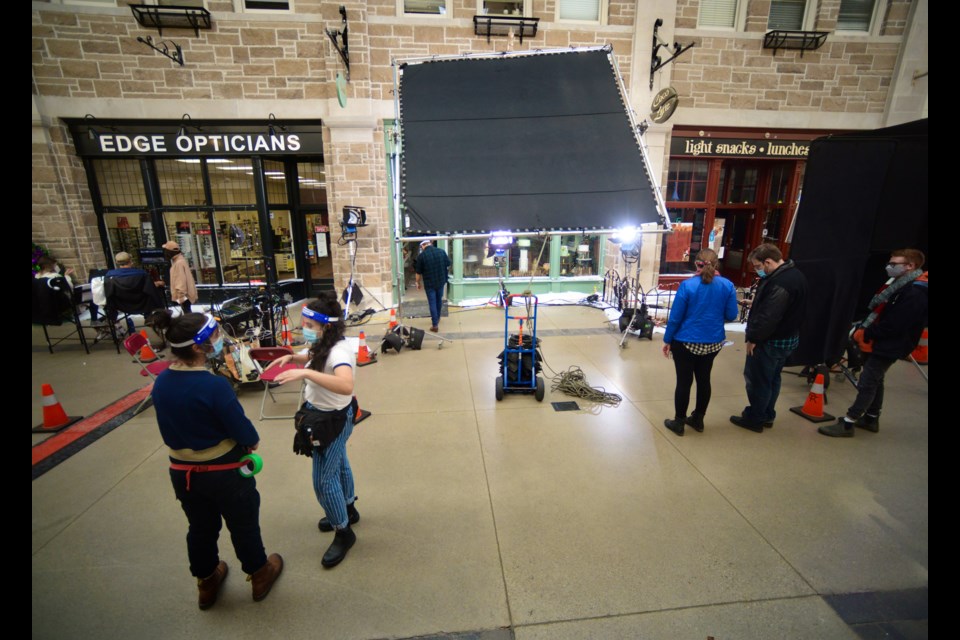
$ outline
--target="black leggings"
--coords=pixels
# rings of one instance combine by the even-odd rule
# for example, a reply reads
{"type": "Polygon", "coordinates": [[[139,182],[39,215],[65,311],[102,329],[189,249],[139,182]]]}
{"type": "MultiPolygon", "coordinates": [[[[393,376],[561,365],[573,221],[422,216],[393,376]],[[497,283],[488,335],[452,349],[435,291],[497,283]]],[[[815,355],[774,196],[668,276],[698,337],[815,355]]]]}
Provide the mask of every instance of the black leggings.
{"type": "Polygon", "coordinates": [[[705,355],[694,355],[682,343],[675,341],[671,343],[671,352],[675,366],[677,381],[675,391],[675,417],[680,418],[686,417],[690,396],[690,390],[695,377],[697,385],[695,413],[701,416],[705,415],[711,396],[710,376],[714,360],[718,352],[705,355]]]}

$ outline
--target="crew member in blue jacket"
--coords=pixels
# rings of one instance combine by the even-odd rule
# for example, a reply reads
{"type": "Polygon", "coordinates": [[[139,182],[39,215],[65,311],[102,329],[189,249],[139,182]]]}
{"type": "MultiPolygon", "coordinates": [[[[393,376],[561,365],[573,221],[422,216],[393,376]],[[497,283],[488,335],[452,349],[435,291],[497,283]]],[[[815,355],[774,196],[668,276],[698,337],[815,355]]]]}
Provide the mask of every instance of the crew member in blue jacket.
{"type": "Polygon", "coordinates": [[[703,249],[697,254],[695,264],[698,273],[681,284],[674,299],[664,338],[663,352],[665,357],[673,356],[677,379],[674,397],[675,418],[665,420],[665,426],[679,436],[683,436],[685,423],[700,433],[704,430],[704,418],[711,396],[710,376],[714,359],[721,349],[725,340],[724,323],[735,320],[739,313],[735,288],[731,281],[717,274],[718,256],[712,249],[703,249]],[[697,386],[696,403],[693,413],[687,416],[691,387],[695,377],[697,386]]]}

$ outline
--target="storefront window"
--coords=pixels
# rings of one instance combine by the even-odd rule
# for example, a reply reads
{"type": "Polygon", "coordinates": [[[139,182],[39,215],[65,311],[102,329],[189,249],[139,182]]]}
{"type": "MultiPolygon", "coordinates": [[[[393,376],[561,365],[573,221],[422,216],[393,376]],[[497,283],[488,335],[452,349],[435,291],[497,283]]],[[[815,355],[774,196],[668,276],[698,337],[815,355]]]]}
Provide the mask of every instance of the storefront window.
{"type": "Polygon", "coordinates": [[[272,160],[264,160],[263,163],[266,180],[267,199],[270,204],[288,204],[288,196],[283,162],[272,160]]]}
{"type": "Polygon", "coordinates": [[[300,196],[301,205],[326,205],[326,181],[324,164],[316,162],[300,162],[297,166],[300,196]]]}
{"type": "MultiPolygon", "coordinates": [[[[463,243],[463,274],[464,278],[477,277],[498,277],[497,268],[495,264],[495,249],[488,244],[488,238],[464,238],[463,243]]],[[[506,277],[506,269],[502,274],[506,277]]]]}
{"type": "Polygon", "coordinates": [[[206,213],[199,211],[188,212],[180,211],[178,212],[165,212],[164,215],[167,237],[177,242],[192,271],[197,284],[218,284],[214,248],[214,238],[206,213]]]}
{"type": "Polygon", "coordinates": [[[597,275],[600,267],[599,261],[600,239],[599,235],[578,234],[580,235],[565,235],[560,237],[560,277],[568,277],[586,275],[597,275]]]}
{"type": "Polygon", "coordinates": [[[102,203],[106,207],[143,206],[147,204],[142,175],[138,161],[129,159],[117,160],[105,160],[95,159],[93,163],[102,203]]]}
{"type": "MultiPolygon", "coordinates": [[[[660,274],[686,274],[695,271],[694,262],[696,255],[702,247],[706,210],[702,208],[672,208],[667,211],[672,225],[672,233],[666,235],[662,247],[660,274]]],[[[707,245],[718,242],[716,235],[718,230],[714,229],[708,238],[707,245]]],[[[722,228],[719,232],[722,237],[722,228]]]]}
{"type": "Polygon", "coordinates": [[[129,253],[135,266],[140,266],[139,255],[139,249],[143,247],[156,247],[155,238],[148,213],[132,213],[104,213],[104,220],[108,236],[110,254],[114,256],[121,251],[129,253]]]}
{"type": "Polygon", "coordinates": [[[669,166],[667,189],[669,201],[685,201],[703,202],[706,198],[706,189],[709,160],[672,159],[669,166]]]}
{"type": "Polygon", "coordinates": [[[256,211],[216,211],[214,215],[218,232],[219,248],[225,283],[264,281],[266,277],[261,236],[256,211]]]}
{"type": "Polygon", "coordinates": [[[202,205],[206,204],[200,163],[200,159],[157,159],[156,164],[157,176],[162,201],[165,206],[202,205]]]}
{"type": "Polygon", "coordinates": [[[223,205],[254,204],[256,200],[254,189],[252,161],[248,158],[218,159],[206,159],[210,182],[211,197],[214,204],[223,205]]]}
{"type": "Polygon", "coordinates": [[[722,185],[722,191],[726,196],[724,202],[731,204],[751,204],[756,202],[757,181],[759,172],[756,167],[733,164],[723,166],[722,185]]]}

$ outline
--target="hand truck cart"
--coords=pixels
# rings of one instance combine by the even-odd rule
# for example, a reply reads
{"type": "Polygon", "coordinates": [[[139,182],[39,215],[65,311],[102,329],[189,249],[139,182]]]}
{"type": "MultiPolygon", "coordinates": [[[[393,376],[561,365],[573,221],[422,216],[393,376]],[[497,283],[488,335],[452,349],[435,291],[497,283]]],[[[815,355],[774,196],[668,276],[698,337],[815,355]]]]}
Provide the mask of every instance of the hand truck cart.
{"type": "Polygon", "coordinates": [[[504,347],[500,357],[500,373],[495,382],[495,394],[498,401],[502,400],[506,393],[534,393],[537,401],[542,401],[545,394],[545,385],[542,377],[537,375],[541,369],[538,354],[539,343],[536,334],[538,299],[536,295],[507,295],[504,307],[505,318],[504,347]],[[525,299],[525,306],[517,307],[522,315],[511,315],[513,297],[525,299]],[[517,320],[519,324],[518,333],[511,335],[509,329],[510,320],[517,320]],[[527,321],[527,334],[524,334],[524,321],[527,321]]]}

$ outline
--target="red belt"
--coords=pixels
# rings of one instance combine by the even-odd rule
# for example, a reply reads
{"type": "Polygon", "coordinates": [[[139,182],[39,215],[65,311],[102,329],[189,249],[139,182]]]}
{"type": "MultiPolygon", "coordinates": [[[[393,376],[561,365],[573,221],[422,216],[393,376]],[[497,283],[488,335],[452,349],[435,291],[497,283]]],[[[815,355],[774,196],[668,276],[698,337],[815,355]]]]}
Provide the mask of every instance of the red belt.
{"type": "Polygon", "coordinates": [[[246,466],[250,463],[250,459],[244,459],[240,461],[232,463],[208,465],[202,464],[185,464],[171,463],[170,468],[174,470],[186,471],[186,491],[190,490],[191,473],[196,472],[206,472],[231,470],[246,466]]]}

